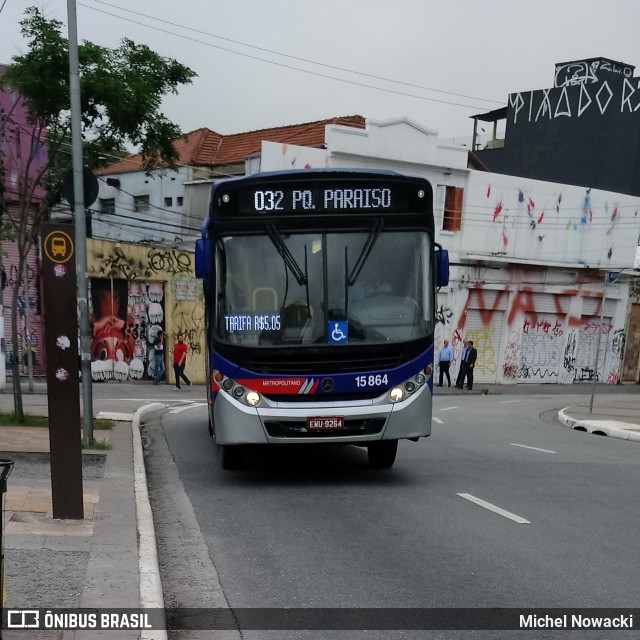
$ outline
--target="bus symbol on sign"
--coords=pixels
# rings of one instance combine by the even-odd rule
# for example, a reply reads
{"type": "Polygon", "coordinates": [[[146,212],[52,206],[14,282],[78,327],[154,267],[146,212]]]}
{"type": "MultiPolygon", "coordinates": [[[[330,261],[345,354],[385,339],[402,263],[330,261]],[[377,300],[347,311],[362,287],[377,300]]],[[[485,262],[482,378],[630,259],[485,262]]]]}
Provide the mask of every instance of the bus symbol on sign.
{"type": "Polygon", "coordinates": [[[66,263],[72,258],[74,251],[74,245],[72,239],[66,232],[60,231],[53,231],[46,236],[44,243],[44,249],[47,256],[52,262],[59,263],[66,263]]]}
{"type": "Polygon", "coordinates": [[[52,256],[60,256],[65,257],[67,250],[66,242],[65,238],[61,237],[56,237],[51,240],[52,256]]]}

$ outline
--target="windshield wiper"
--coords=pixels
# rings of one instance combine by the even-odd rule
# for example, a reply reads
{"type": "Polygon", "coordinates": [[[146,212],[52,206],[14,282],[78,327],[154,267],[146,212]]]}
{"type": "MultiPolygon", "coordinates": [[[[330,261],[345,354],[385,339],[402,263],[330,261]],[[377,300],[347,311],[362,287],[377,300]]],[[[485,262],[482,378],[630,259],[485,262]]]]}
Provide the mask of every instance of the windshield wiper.
{"type": "Polygon", "coordinates": [[[301,270],[294,257],[289,250],[277,229],[273,224],[267,224],[266,227],[267,233],[272,242],[283,259],[288,269],[289,269],[300,286],[308,286],[308,278],[306,273],[301,270]]]}
{"type": "Polygon", "coordinates": [[[383,224],[383,219],[378,219],[374,224],[370,232],[353,269],[347,278],[346,283],[349,286],[353,286],[357,280],[361,271],[369,256],[374,245],[382,230],[383,224]]]}
{"type": "Polygon", "coordinates": [[[367,260],[383,228],[383,221],[380,217],[375,222],[360,253],[351,273],[349,273],[348,262],[348,247],[345,245],[345,286],[344,290],[345,296],[345,317],[348,312],[348,291],[349,287],[353,287],[357,280],[363,267],[367,260]]]}
{"type": "Polygon", "coordinates": [[[307,314],[310,319],[310,305],[308,275],[307,254],[307,246],[304,247],[305,253],[304,272],[303,272],[274,224],[270,223],[266,225],[267,234],[281,256],[287,269],[289,269],[299,285],[305,287],[306,297],[307,314]]]}

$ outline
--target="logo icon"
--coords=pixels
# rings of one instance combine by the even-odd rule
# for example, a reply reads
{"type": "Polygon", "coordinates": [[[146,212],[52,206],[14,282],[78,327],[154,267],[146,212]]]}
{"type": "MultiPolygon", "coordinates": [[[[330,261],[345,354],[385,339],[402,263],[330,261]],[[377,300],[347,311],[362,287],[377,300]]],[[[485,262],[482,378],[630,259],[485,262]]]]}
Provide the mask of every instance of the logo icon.
{"type": "Polygon", "coordinates": [[[330,378],[324,378],[321,383],[321,387],[324,392],[328,393],[332,391],[334,387],[334,381],[330,378]]]}
{"type": "Polygon", "coordinates": [[[7,628],[23,629],[32,628],[39,628],[39,610],[32,610],[8,609],[7,628]]]}
{"type": "Polygon", "coordinates": [[[348,343],[348,321],[330,321],[328,327],[328,342],[331,344],[344,344],[348,343]]]}

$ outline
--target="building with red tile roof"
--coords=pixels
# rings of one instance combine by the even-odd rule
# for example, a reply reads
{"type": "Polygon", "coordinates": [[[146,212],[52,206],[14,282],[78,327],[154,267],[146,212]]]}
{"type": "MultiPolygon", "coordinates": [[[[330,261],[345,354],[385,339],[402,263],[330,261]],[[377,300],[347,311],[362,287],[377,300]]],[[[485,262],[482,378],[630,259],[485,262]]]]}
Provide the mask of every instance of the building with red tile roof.
{"type": "Polygon", "coordinates": [[[99,179],[99,200],[94,206],[92,221],[94,236],[112,240],[164,245],[189,241],[197,236],[207,204],[211,181],[246,174],[248,161],[261,153],[263,142],[317,149],[326,149],[326,127],[333,125],[365,130],[366,124],[365,117],[353,115],[234,134],[223,135],[207,128],[195,129],[173,143],[179,155],[175,169],[160,167],[148,174],[143,169],[142,155],[137,154],[124,158],[96,172],[99,179]],[[196,182],[205,186],[203,200],[194,204],[185,197],[185,185],[196,182]]]}
{"type": "MultiPolygon", "coordinates": [[[[204,169],[216,169],[216,175],[222,172],[235,175],[244,173],[244,163],[246,158],[260,152],[262,142],[267,141],[308,147],[323,148],[325,143],[325,126],[330,125],[339,125],[365,129],[365,118],[358,115],[353,116],[335,117],[317,121],[227,135],[220,134],[207,128],[201,128],[187,133],[184,138],[177,140],[174,144],[179,156],[178,165],[204,169]]],[[[112,175],[142,170],[142,156],[137,154],[121,160],[99,171],[98,175],[112,175]]],[[[212,177],[207,172],[195,170],[193,178],[212,177]]]]}

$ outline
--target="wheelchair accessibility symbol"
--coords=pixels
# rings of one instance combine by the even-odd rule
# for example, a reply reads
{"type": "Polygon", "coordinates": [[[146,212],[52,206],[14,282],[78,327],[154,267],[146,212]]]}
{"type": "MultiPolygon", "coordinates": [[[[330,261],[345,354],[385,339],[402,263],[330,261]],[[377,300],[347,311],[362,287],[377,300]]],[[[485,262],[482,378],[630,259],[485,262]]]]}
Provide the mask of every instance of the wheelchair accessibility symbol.
{"type": "Polygon", "coordinates": [[[348,343],[348,321],[329,321],[328,342],[331,344],[344,344],[348,343]]]}

